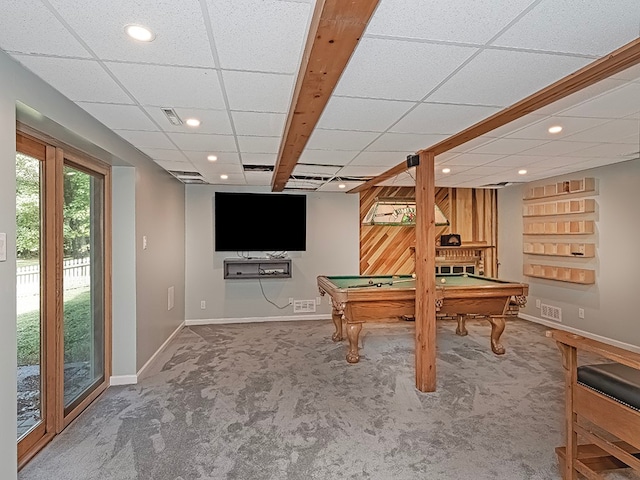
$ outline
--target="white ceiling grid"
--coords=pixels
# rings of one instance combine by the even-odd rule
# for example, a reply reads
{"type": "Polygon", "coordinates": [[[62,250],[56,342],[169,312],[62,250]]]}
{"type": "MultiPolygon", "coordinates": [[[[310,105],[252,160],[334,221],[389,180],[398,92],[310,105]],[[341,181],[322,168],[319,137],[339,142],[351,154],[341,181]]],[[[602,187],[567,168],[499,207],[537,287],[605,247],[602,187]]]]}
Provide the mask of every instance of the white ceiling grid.
{"type": "MultiPolygon", "coordinates": [[[[243,185],[271,185],[271,172],[244,169],[251,165],[274,167],[315,2],[311,0],[89,0],[81,4],[74,0],[4,0],[0,24],[0,47],[80,106],[168,170],[198,171],[208,183],[243,185]],[[158,35],[152,43],[138,43],[124,35],[124,25],[132,23],[147,25],[158,35]],[[183,121],[193,116],[202,120],[199,128],[170,124],[159,107],[172,107],[183,121]],[[207,154],[216,154],[217,163],[207,162],[207,154]]],[[[406,157],[474,124],[640,36],[640,1],[585,2],[581,0],[451,0],[443,3],[420,0],[382,0],[379,5],[305,149],[287,187],[339,192],[338,179],[349,189],[359,184],[358,178],[378,175],[399,163],[406,157]]],[[[479,186],[524,180],[516,171],[527,168],[526,182],[638,157],[640,138],[640,67],[635,67],[437,157],[436,185],[445,186],[479,186]],[[562,133],[552,137],[546,129],[555,123],[565,126],[562,133]],[[441,172],[444,165],[452,170],[448,175],[441,172]]],[[[390,185],[413,185],[411,171],[386,181],[390,185]]]]}

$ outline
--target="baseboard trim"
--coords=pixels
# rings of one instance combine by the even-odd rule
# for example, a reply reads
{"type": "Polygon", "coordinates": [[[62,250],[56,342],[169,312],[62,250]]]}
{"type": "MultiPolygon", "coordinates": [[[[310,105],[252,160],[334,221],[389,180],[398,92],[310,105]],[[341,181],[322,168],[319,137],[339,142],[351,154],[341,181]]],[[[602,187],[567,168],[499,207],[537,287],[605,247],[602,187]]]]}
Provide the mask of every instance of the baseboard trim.
{"type": "Polygon", "coordinates": [[[194,319],[185,321],[186,326],[221,324],[230,324],[253,323],[276,322],[310,320],[331,320],[331,314],[317,314],[315,315],[305,315],[283,316],[259,317],[224,318],[210,319],[194,319]]]}
{"type": "Polygon", "coordinates": [[[167,346],[179,333],[185,326],[184,320],[172,333],[165,341],[156,351],[142,367],[138,370],[137,375],[137,379],[141,379],[147,370],[160,354],[167,346]]]}
{"type": "Polygon", "coordinates": [[[137,384],[138,379],[137,375],[117,375],[115,376],[111,376],[109,380],[109,385],[112,386],[128,385],[137,384]]]}
{"type": "Polygon", "coordinates": [[[585,331],[558,323],[558,322],[551,321],[519,312],[518,317],[522,319],[547,326],[551,328],[566,331],[610,345],[618,347],[633,352],[640,353],[640,347],[630,344],[622,342],[585,331]]]}

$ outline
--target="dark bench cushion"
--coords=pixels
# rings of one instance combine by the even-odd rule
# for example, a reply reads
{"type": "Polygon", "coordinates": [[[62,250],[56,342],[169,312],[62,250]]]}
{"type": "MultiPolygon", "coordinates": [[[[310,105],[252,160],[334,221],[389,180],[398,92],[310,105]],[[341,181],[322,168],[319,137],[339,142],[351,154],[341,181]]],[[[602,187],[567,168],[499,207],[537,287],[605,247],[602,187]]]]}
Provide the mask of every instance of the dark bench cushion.
{"type": "Polygon", "coordinates": [[[579,383],[585,386],[593,389],[605,395],[630,406],[637,410],[640,410],[640,371],[622,364],[613,363],[611,364],[585,365],[578,368],[577,377],[579,383]]]}

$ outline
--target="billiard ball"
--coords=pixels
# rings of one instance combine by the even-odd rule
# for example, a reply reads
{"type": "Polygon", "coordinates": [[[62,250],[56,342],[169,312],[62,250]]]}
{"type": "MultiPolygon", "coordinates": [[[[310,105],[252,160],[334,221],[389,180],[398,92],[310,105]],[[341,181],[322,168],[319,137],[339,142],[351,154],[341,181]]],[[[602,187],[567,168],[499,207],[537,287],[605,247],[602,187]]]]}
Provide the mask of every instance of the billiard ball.
{"type": "Polygon", "coordinates": [[[440,282],[443,284],[446,283],[446,279],[445,278],[441,278],[440,282]]]}
{"type": "Polygon", "coordinates": [[[413,276],[411,277],[415,279],[416,278],[416,274],[414,272],[411,276],[413,276]]]}

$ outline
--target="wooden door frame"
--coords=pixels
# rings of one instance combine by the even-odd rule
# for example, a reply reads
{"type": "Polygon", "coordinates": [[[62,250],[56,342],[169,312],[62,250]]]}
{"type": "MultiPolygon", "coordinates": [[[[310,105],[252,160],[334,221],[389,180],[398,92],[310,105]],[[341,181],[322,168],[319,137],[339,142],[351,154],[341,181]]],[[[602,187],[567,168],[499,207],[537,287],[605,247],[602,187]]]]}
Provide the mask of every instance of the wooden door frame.
{"type": "Polygon", "coordinates": [[[41,285],[41,331],[45,370],[41,368],[42,390],[41,395],[42,423],[33,430],[37,435],[18,443],[18,471],[56,435],[69,425],[83,410],[108,388],[111,374],[112,348],[112,219],[111,170],[110,166],[93,157],[18,122],[16,140],[16,150],[42,160],[41,187],[43,191],[41,211],[42,219],[42,242],[41,249],[43,257],[41,261],[42,276],[41,285]],[[94,390],[65,416],[64,411],[64,343],[62,282],[63,274],[63,229],[62,214],[64,201],[63,182],[63,170],[65,163],[85,172],[103,178],[104,199],[103,211],[104,305],[104,379],[94,390]]]}

